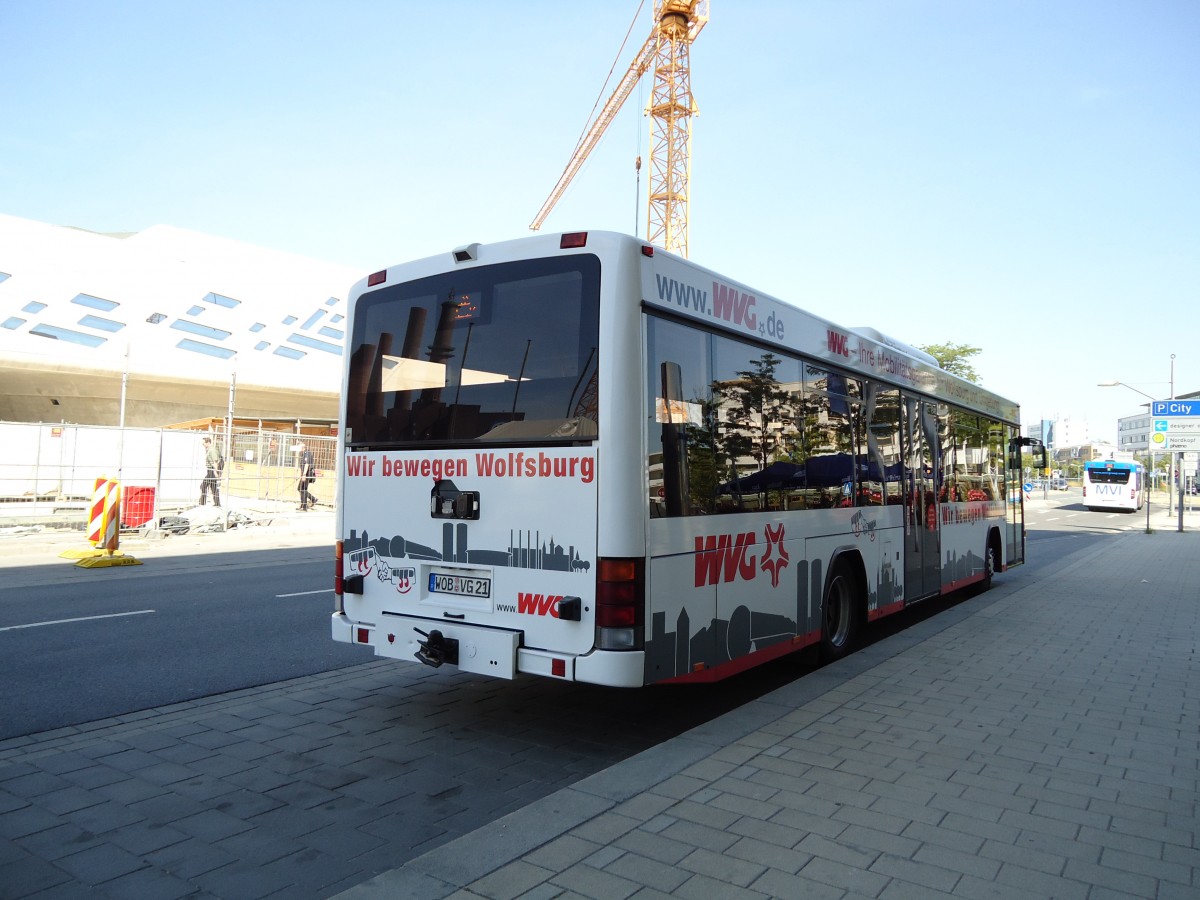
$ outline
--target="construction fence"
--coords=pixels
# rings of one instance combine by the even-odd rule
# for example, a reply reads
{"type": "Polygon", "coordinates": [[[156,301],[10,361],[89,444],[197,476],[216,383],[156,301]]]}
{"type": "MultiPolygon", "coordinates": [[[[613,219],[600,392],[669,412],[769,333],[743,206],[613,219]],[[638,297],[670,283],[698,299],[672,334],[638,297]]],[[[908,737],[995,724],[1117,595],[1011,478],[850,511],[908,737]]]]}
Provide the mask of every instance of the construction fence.
{"type": "Polygon", "coordinates": [[[204,431],[13,423],[0,423],[0,526],[39,524],[81,529],[86,527],[87,511],[98,477],[119,481],[122,493],[122,528],[138,527],[198,505],[206,472],[204,436],[212,437],[226,461],[218,480],[222,507],[277,510],[298,505],[298,464],[302,444],[313,453],[317,480],[308,488],[319,506],[332,506],[335,500],[337,437],[258,428],[216,426],[204,431]]]}

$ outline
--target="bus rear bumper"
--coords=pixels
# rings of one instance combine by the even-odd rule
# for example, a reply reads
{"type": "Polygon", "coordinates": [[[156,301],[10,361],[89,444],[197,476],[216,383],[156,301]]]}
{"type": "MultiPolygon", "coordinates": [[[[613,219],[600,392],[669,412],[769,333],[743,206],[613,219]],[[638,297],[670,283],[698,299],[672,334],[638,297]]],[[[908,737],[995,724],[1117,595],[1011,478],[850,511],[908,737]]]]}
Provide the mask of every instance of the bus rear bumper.
{"type": "Polygon", "coordinates": [[[381,627],[353,622],[344,613],[336,612],[331,617],[331,635],[334,641],[371,647],[377,656],[407,661],[418,661],[422,641],[436,629],[445,640],[456,642],[457,660],[447,659],[446,664],[455,666],[462,671],[509,679],[515,678],[518,673],[618,687],[641,687],[644,683],[644,651],[595,651],[582,656],[519,647],[522,633],[517,631],[404,616],[388,616],[381,627]]]}
{"type": "Polygon", "coordinates": [[[575,681],[594,683],[614,687],[642,687],[645,683],[645,651],[635,650],[612,651],[608,650],[597,650],[575,659],[575,681]]]}
{"type": "Polygon", "coordinates": [[[515,677],[517,669],[517,653],[521,637],[520,631],[482,627],[416,617],[388,615],[378,626],[352,622],[344,614],[333,613],[331,629],[334,640],[372,647],[377,656],[410,661],[426,661],[432,654],[422,653],[423,645],[431,642],[435,633],[440,633],[439,645],[453,647],[453,654],[447,654],[443,663],[455,666],[462,671],[510,679],[515,677]]]}

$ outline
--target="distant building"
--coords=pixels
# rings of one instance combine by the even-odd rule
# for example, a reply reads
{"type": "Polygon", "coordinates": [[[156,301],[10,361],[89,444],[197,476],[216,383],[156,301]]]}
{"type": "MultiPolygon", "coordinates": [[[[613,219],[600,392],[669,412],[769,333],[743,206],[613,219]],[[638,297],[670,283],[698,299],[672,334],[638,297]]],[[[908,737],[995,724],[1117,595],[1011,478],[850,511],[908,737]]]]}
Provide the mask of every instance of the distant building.
{"type": "Polygon", "coordinates": [[[1148,451],[1152,420],[1148,409],[1144,412],[1129,416],[1119,418],[1117,444],[1120,450],[1131,453],[1143,453],[1148,451]]]}
{"type": "Polygon", "coordinates": [[[226,415],[231,404],[238,419],[336,420],[348,290],[364,273],[328,263],[163,225],[130,234],[100,234],[0,214],[0,421],[117,425],[153,427],[226,415]]]}
{"type": "Polygon", "coordinates": [[[1072,447],[1085,445],[1091,442],[1092,438],[1088,421],[1084,419],[1061,416],[1056,421],[1056,438],[1058,447],[1072,447]]]}
{"type": "Polygon", "coordinates": [[[1095,460],[1122,458],[1111,444],[1097,443],[1087,443],[1080,445],[1058,449],[1054,457],[1057,464],[1062,467],[1066,467],[1073,461],[1083,462],[1095,460]]]}
{"type": "Polygon", "coordinates": [[[1050,451],[1064,450],[1088,444],[1091,440],[1089,426],[1086,420],[1060,416],[1055,419],[1043,419],[1028,426],[1026,436],[1040,439],[1050,451]]]}
{"type": "Polygon", "coordinates": [[[1052,449],[1055,445],[1055,424],[1054,420],[1043,419],[1032,423],[1025,428],[1025,436],[1038,439],[1048,448],[1052,449]]]}

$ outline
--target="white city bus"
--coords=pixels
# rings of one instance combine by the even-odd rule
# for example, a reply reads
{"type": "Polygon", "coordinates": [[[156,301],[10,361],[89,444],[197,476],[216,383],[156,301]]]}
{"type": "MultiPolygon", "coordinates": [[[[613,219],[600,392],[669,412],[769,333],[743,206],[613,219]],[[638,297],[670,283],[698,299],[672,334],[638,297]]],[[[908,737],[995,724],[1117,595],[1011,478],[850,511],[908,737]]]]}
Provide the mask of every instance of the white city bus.
{"type": "Polygon", "coordinates": [[[507,678],[525,674],[617,686],[717,679],[787,653],[813,647],[834,658],[848,651],[865,623],[968,585],[988,586],[993,574],[1024,560],[1022,449],[1016,405],[939,369],[933,358],[865,329],[846,329],[629,236],[591,231],[469,246],[375,273],[352,288],[342,399],[334,640],[370,646],[379,655],[507,678]]]}
{"type": "Polygon", "coordinates": [[[1083,504],[1089,510],[1113,509],[1133,512],[1142,509],[1145,501],[1144,483],[1145,479],[1144,467],[1140,463],[1134,462],[1107,460],[1085,461],[1083,473],[1083,504]]]}

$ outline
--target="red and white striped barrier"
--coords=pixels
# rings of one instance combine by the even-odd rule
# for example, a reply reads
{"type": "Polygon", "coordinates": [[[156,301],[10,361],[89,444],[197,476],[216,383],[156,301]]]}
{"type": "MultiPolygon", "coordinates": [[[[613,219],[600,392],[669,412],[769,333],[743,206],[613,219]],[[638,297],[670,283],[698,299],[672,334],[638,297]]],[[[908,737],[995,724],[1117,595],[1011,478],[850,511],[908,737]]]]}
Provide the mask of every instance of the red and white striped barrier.
{"type": "Polygon", "coordinates": [[[96,479],[90,511],[87,537],[96,549],[103,549],[111,553],[117,550],[119,542],[120,500],[120,487],[117,481],[101,477],[96,479]]]}
{"type": "Polygon", "coordinates": [[[117,551],[121,516],[120,501],[121,492],[119,482],[102,476],[96,479],[92,501],[89,508],[87,538],[94,548],[90,550],[65,550],[59,556],[78,560],[74,565],[85,568],[97,568],[115,566],[141,565],[140,561],[131,556],[117,551]]]}

